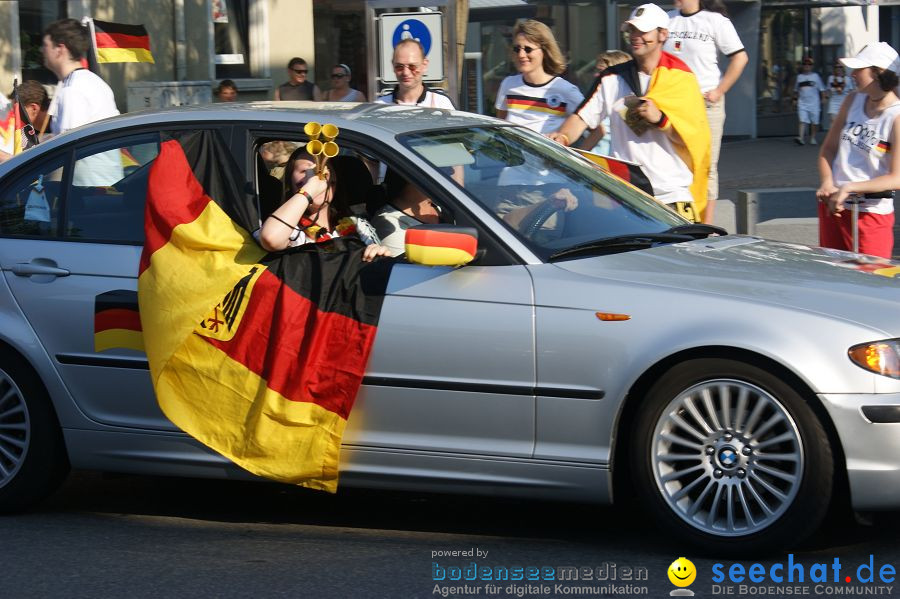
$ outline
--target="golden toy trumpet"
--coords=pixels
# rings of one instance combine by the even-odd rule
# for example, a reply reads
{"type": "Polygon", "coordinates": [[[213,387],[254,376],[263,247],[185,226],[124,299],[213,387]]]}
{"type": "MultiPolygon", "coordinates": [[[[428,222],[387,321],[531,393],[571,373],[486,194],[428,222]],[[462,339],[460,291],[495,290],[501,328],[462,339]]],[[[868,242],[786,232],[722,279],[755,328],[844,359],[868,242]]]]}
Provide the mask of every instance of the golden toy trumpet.
{"type": "Polygon", "coordinates": [[[307,153],[314,157],[316,165],[316,173],[320,178],[324,178],[324,171],[327,160],[335,156],[339,153],[339,147],[333,140],[339,133],[338,127],[333,124],[327,123],[323,125],[316,122],[309,122],[304,127],[304,132],[310,139],[306,146],[307,153]]]}

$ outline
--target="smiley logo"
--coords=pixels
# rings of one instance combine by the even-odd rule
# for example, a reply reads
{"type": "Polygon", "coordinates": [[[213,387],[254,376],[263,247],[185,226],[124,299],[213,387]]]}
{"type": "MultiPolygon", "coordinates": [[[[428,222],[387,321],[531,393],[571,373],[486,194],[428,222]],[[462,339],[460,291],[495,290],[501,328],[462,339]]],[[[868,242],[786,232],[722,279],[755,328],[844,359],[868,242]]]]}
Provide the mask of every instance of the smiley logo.
{"type": "Polygon", "coordinates": [[[680,557],[669,565],[668,572],[669,581],[675,586],[680,587],[688,587],[694,582],[697,572],[693,563],[684,557],[680,557]]]}

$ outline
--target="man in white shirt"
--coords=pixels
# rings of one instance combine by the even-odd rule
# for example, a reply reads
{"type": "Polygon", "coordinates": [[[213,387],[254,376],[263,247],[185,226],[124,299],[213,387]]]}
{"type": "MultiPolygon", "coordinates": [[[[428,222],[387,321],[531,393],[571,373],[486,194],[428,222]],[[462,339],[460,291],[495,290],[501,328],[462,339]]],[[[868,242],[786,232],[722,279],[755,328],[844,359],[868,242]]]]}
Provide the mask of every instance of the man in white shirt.
{"type": "Polygon", "coordinates": [[[811,57],[805,57],[802,62],[802,71],[797,76],[794,86],[794,100],[797,104],[799,127],[798,137],[794,141],[799,145],[804,145],[807,125],[810,129],[809,143],[813,146],[817,144],[816,134],[820,120],[821,105],[824,100],[824,95],[826,88],[819,74],[813,71],[813,61],[811,57]]]}
{"type": "Polygon", "coordinates": [[[397,85],[391,93],[378,97],[375,102],[388,104],[413,105],[454,110],[455,108],[450,98],[440,91],[426,88],[422,80],[429,63],[421,43],[414,39],[406,39],[401,41],[395,46],[392,61],[393,68],[397,79],[397,85]]]}
{"type": "Polygon", "coordinates": [[[605,117],[610,116],[611,150],[613,157],[640,164],[650,181],[656,198],[692,220],[699,219],[692,206],[694,199],[691,191],[694,175],[683,151],[688,140],[683,140],[667,116],[647,94],[652,76],[658,68],[679,69],[694,95],[687,96],[696,115],[697,137],[705,131],[705,150],[708,161],[709,136],[702,99],[696,79],[683,62],[663,52],[662,47],[668,36],[669,18],[665,11],[652,3],[636,7],[622,27],[627,34],[634,60],[609,68],[595,83],[587,98],[565,122],[560,130],[547,136],[566,145],[573,140],[577,140],[586,128],[596,128],[605,117]]]}
{"type": "MultiPolygon", "coordinates": [[[[58,134],[85,124],[119,114],[111,88],[97,75],[82,67],[81,61],[90,49],[90,35],[88,29],[75,19],[63,19],[52,23],[44,31],[42,50],[45,66],[55,74],[60,81],[58,85],[49,109],[49,114],[53,117],[51,123],[51,133],[58,134]]],[[[75,170],[73,184],[82,186],[111,185],[123,177],[121,157],[117,149],[79,160],[75,170]]]]}

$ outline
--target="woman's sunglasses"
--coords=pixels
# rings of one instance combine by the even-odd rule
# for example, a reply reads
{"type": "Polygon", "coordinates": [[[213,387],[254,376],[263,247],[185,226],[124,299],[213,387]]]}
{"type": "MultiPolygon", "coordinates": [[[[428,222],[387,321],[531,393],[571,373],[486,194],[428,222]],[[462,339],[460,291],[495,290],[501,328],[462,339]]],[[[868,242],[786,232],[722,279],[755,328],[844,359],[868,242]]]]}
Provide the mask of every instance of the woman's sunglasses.
{"type": "Polygon", "coordinates": [[[520,51],[524,51],[527,56],[539,48],[527,46],[515,45],[511,47],[513,51],[517,55],[520,51]]]}

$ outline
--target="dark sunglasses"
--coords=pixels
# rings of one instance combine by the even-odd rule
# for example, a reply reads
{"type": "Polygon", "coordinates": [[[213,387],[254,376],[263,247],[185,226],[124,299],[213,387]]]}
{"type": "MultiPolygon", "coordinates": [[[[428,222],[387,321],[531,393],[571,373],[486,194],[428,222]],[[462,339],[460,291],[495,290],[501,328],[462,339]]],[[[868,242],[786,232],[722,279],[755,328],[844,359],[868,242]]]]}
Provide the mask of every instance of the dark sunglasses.
{"type": "Polygon", "coordinates": [[[307,74],[309,70],[305,69],[297,69],[293,68],[291,69],[294,73],[299,74],[307,74]]]}
{"type": "Polygon", "coordinates": [[[528,55],[539,48],[527,46],[513,45],[512,49],[515,54],[517,54],[521,51],[524,51],[528,55]]]}
{"type": "Polygon", "coordinates": [[[329,76],[333,79],[338,79],[342,78],[346,76],[346,73],[333,73],[329,76]]]}

